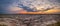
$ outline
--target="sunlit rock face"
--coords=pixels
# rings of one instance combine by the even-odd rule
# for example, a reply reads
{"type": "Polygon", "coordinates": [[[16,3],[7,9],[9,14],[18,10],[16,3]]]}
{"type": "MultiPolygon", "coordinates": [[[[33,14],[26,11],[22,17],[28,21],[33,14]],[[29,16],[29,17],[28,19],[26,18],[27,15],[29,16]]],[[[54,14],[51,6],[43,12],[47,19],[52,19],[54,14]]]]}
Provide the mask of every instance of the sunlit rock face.
{"type": "Polygon", "coordinates": [[[30,10],[31,11],[41,11],[53,9],[57,7],[59,8],[60,4],[60,3],[57,2],[60,0],[19,0],[19,7],[24,9],[28,11],[30,10]]]}

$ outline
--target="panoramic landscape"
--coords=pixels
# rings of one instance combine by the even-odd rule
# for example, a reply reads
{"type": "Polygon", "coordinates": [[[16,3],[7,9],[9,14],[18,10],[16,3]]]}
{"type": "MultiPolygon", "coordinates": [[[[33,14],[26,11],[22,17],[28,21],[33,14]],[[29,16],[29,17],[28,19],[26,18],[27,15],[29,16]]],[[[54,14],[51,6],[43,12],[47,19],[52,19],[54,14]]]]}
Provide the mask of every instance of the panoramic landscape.
{"type": "Polygon", "coordinates": [[[60,26],[60,0],[0,0],[0,26],[60,26]]]}

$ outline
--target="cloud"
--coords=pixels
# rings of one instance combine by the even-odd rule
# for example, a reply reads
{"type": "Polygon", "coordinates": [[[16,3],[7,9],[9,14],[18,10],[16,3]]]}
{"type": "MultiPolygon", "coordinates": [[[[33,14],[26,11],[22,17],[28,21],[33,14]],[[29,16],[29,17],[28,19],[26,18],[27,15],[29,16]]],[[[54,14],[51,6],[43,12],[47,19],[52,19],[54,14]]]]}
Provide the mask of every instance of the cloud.
{"type": "Polygon", "coordinates": [[[19,4],[21,4],[18,6],[26,10],[31,12],[34,11],[38,11],[41,10],[39,11],[44,10],[50,9],[56,6],[59,6],[59,3],[57,3],[57,0],[52,0],[54,1],[50,0],[20,0],[19,4]]]}
{"type": "MultiPolygon", "coordinates": [[[[1,13],[5,14],[3,13],[7,14],[11,14],[22,13],[39,13],[37,14],[41,13],[45,13],[45,11],[48,12],[48,9],[50,14],[51,10],[50,12],[51,9],[56,9],[59,10],[60,8],[60,4],[59,0],[52,0],[54,1],[50,0],[0,0],[0,15],[1,13]]],[[[55,10],[54,11],[52,10],[54,13],[55,10]]],[[[57,11],[57,12],[58,12],[59,11],[57,11]]]]}
{"type": "Polygon", "coordinates": [[[60,3],[60,0],[57,0],[58,3],[60,3]]]}

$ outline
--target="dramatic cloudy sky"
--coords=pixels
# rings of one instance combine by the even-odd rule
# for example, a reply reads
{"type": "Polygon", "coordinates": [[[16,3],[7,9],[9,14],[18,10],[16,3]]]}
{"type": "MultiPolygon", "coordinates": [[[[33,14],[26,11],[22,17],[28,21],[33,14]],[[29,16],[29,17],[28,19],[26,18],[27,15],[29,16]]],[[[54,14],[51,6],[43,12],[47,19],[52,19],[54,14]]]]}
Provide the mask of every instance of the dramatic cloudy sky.
{"type": "Polygon", "coordinates": [[[50,14],[60,14],[60,0],[0,0],[0,14],[21,14],[22,12],[22,14],[26,13],[31,14],[45,14],[43,13],[50,14]]]}

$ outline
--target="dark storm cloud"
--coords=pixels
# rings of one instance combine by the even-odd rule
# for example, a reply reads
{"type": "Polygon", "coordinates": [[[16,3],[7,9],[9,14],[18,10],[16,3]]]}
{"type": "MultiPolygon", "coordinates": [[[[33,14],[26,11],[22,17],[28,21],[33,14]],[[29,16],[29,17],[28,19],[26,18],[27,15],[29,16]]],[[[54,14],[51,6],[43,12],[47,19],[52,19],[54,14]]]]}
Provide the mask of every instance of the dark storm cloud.
{"type": "Polygon", "coordinates": [[[28,12],[34,12],[31,8],[26,6],[22,4],[18,4],[19,6],[18,7],[22,8],[28,12]]]}

